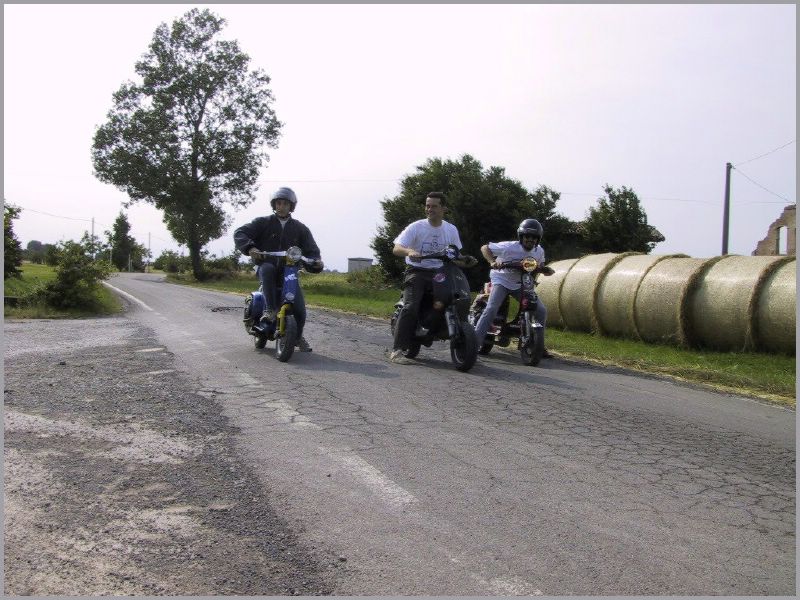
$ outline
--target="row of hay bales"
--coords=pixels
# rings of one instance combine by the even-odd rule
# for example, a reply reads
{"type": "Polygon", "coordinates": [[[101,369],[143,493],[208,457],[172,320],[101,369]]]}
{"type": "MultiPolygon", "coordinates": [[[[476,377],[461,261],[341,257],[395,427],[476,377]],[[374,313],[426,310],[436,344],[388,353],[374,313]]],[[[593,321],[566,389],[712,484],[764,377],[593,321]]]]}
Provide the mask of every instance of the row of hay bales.
{"type": "Polygon", "coordinates": [[[550,263],[556,274],[549,277],[540,277],[538,291],[548,310],[548,326],[652,342],[729,351],[751,350],[794,354],[796,325],[796,257],[729,255],[704,259],[692,258],[685,255],[648,255],[636,253],[606,253],[550,263]]]}

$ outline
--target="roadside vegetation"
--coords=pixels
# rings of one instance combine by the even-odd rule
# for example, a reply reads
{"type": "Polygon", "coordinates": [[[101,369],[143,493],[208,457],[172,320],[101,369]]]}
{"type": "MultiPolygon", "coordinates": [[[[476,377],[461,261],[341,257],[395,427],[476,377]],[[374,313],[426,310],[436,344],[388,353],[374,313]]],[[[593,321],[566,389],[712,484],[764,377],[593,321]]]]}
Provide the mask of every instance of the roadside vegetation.
{"type": "MultiPolygon", "coordinates": [[[[547,330],[546,345],[550,351],[563,358],[571,358],[677,378],[689,382],[710,385],[721,390],[759,396],[787,406],[795,406],[796,356],[773,354],[721,352],[681,348],[606,337],[579,332],[563,331],[551,328],[547,330]]],[[[378,266],[368,270],[345,274],[341,273],[302,274],[302,284],[307,304],[324,308],[343,311],[388,320],[400,295],[400,289],[384,279],[378,266]]],[[[176,283],[241,294],[242,298],[259,287],[254,273],[249,270],[211,281],[198,282],[189,274],[169,274],[168,279],[176,283]]]]}

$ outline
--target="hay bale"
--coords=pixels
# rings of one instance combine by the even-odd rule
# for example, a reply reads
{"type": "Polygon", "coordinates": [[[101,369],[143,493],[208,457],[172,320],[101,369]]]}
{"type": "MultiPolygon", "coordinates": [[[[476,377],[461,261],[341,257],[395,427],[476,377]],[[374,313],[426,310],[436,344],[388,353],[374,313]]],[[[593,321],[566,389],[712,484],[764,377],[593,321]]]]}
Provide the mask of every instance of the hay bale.
{"type": "Polygon", "coordinates": [[[550,276],[539,276],[539,284],[537,287],[537,293],[540,299],[547,308],[547,326],[563,328],[564,324],[559,305],[562,284],[567,274],[578,258],[559,261],[547,264],[556,272],[550,276]]]}
{"type": "Polygon", "coordinates": [[[688,343],[686,328],[685,306],[687,296],[694,282],[709,262],[709,259],[703,259],[683,257],[667,257],[652,266],[639,283],[634,301],[634,315],[635,327],[640,339],[647,342],[683,345],[688,343]]]}
{"type": "Polygon", "coordinates": [[[707,347],[725,351],[740,351],[754,348],[753,333],[759,287],[774,269],[774,263],[786,261],[784,257],[768,256],[742,256],[730,255],[721,258],[710,267],[699,280],[697,286],[688,302],[688,314],[693,342],[707,347]]]}
{"type": "Polygon", "coordinates": [[[758,294],[755,312],[753,336],[756,349],[765,351],[795,354],[796,350],[796,270],[797,264],[795,258],[788,258],[783,262],[776,262],[772,271],[765,278],[758,294]]]}
{"type": "Polygon", "coordinates": [[[560,312],[566,327],[573,330],[591,332],[598,330],[598,322],[596,312],[598,287],[600,283],[611,268],[626,257],[637,253],[603,253],[605,254],[588,255],[578,260],[568,272],[562,285],[560,297],[560,312]]]}
{"type": "Polygon", "coordinates": [[[610,335],[635,339],[641,339],[638,331],[635,313],[635,301],[641,282],[650,270],[658,263],[670,257],[685,257],[685,255],[632,255],[624,258],[614,265],[607,273],[598,287],[596,311],[599,331],[606,335],[610,335]]]}

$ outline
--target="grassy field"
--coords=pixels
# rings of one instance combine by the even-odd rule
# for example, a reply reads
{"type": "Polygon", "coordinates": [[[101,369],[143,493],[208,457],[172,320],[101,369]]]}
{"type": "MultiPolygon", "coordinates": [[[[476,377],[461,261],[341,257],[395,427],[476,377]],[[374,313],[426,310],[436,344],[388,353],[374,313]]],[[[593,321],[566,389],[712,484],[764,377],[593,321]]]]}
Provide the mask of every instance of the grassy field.
{"type": "MultiPolygon", "coordinates": [[[[40,303],[23,306],[16,306],[4,305],[4,318],[79,318],[120,313],[123,307],[118,297],[111,291],[103,286],[98,292],[99,311],[74,309],[65,310],[53,308],[40,303]]],[[[18,278],[12,277],[4,280],[4,294],[5,298],[24,296],[41,285],[53,280],[55,276],[55,268],[48,266],[29,263],[22,263],[22,277],[18,278]]]]}
{"type": "MultiPolygon", "coordinates": [[[[786,405],[795,406],[796,361],[794,356],[768,354],[700,351],[605,337],[584,333],[547,329],[546,341],[547,348],[556,355],[678,378],[685,381],[713,386],[718,389],[758,396],[786,405]]],[[[354,281],[348,282],[346,274],[330,273],[312,274],[302,273],[302,284],[307,304],[364,315],[388,319],[399,296],[399,289],[389,288],[380,289],[354,281]]],[[[256,278],[251,271],[229,280],[199,283],[185,277],[169,279],[174,282],[246,295],[258,287],[256,278]]]]}

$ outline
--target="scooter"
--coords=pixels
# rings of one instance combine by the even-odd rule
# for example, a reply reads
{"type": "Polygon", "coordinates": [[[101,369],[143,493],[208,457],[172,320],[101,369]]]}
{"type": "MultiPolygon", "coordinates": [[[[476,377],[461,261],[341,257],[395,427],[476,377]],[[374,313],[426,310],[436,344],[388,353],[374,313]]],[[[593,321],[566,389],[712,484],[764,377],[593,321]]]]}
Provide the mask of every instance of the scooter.
{"type": "MultiPolygon", "coordinates": [[[[449,245],[444,252],[415,257],[411,260],[416,262],[426,259],[440,259],[444,263],[433,276],[432,289],[425,292],[422,300],[418,317],[418,324],[409,349],[402,353],[409,359],[417,356],[422,346],[430,347],[435,340],[449,340],[451,359],[458,371],[467,372],[476,362],[478,349],[473,326],[468,320],[470,293],[467,277],[453,261],[459,258],[458,248],[449,245]]],[[[396,325],[404,305],[402,297],[394,306],[394,311],[390,323],[391,332],[394,337],[396,325]]],[[[477,263],[473,256],[463,255],[470,267],[477,263]]]]}
{"type": "MultiPolygon", "coordinates": [[[[506,297],[487,333],[483,343],[477,352],[482,355],[487,355],[495,345],[508,347],[513,337],[518,338],[518,347],[523,363],[530,366],[538,365],[544,352],[544,326],[536,320],[535,314],[538,303],[538,296],[535,289],[538,284],[536,277],[539,273],[552,274],[551,267],[540,267],[537,261],[531,257],[504,263],[492,268],[517,270],[520,274],[522,292],[518,311],[514,318],[507,321],[510,296],[506,297]]],[[[469,320],[472,325],[476,326],[487,304],[492,284],[487,281],[482,292],[477,295],[470,308],[469,320]]]]}
{"type": "Polygon", "coordinates": [[[276,341],[276,358],[282,362],[287,362],[292,356],[298,337],[297,323],[293,311],[293,303],[299,288],[298,273],[303,266],[314,272],[315,260],[303,256],[300,248],[293,246],[285,251],[259,251],[254,260],[262,261],[269,257],[278,257],[278,267],[283,267],[282,282],[277,290],[277,296],[281,299],[275,320],[262,319],[266,303],[262,284],[258,290],[249,294],[245,299],[244,316],[243,320],[246,332],[254,337],[255,348],[263,349],[269,341],[276,341]]]}

